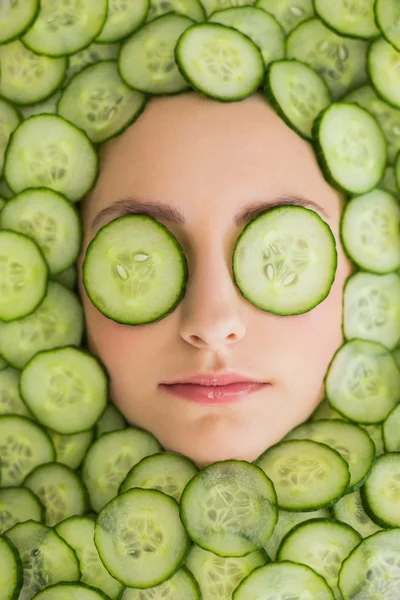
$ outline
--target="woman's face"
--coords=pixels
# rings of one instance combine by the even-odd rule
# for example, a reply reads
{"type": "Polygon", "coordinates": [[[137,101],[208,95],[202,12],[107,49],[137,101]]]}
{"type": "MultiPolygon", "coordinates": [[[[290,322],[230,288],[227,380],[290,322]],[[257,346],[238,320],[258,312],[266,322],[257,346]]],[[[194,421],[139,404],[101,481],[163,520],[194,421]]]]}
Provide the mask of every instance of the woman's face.
{"type": "Polygon", "coordinates": [[[144,202],[171,209],[163,214],[149,213],[169,228],[181,244],[188,261],[189,279],[185,298],[172,313],[158,322],[135,327],[118,324],[106,318],[92,305],[81,284],[90,348],[104,363],[110,376],[112,398],[130,423],[154,433],[166,450],[178,452],[190,457],[200,466],[230,458],[252,461],[296,425],[306,419],[323,397],[323,378],[333,354],[343,341],[341,329],[343,285],[351,270],[340,245],[339,222],[344,200],[323,178],[310,145],[292,132],[276,114],[261,94],[236,103],[224,104],[189,93],[177,96],[152,99],[141,117],[119,137],[105,144],[101,151],[101,169],[97,185],[85,201],[83,208],[85,239],[81,262],[87,246],[100,227],[121,215],[113,204],[130,197],[130,211],[146,212],[134,202],[144,202]],[[338,267],[334,284],[328,297],[313,310],[303,315],[284,317],[263,312],[244,299],[234,283],[231,265],[234,245],[245,224],[244,209],[265,203],[263,210],[283,197],[307,200],[330,226],[336,238],[338,253],[338,267]],[[229,371],[239,373],[248,379],[270,384],[229,404],[198,404],[170,393],[159,385],[198,373],[219,374],[229,371]]]}

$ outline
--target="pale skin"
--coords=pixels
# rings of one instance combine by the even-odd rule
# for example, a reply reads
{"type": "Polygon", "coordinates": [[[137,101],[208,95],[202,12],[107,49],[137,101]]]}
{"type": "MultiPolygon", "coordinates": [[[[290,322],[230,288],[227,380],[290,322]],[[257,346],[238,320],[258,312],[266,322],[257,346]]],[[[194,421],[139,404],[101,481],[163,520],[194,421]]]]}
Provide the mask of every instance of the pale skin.
{"type": "Polygon", "coordinates": [[[100,211],[121,199],[134,196],[140,200],[170,206],[184,214],[185,224],[159,219],[179,240],[188,261],[189,279],[185,298],[172,313],[156,323],[138,326],[121,325],[103,316],[89,300],[81,282],[80,289],[84,305],[90,350],[102,360],[110,376],[110,389],[113,400],[131,424],[153,432],[165,449],[185,454],[201,466],[230,458],[252,461],[310,415],[324,396],[323,379],[332,356],[343,342],[341,327],[343,286],[352,269],[342,250],[339,237],[339,222],[345,199],[326,182],[321,173],[311,146],[288,128],[259,93],[241,102],[228,104],[212,101],[194,93],[152,99],[139,119],[121,135],[102,146],[100,176],[94,189],[82,204],[85,236],[80,265],[88,244],[99,228],[118,216],[110,214],[99,219],[94,228],[91,224],[100,211]],[[234,283],[231,265],[234,246],[243,225],[236,224],[233,218],[252,202],[275,202],[281,196],[296,196],[315,203],[322,209],[315,208],[331,228],[336,239],[338,262],[335,280],[328,297],[310,312],[301,315],[284,317],[261,311],[244,298],[234,283]],[[202,406],[171,395],[157,387],[160,382],[170,381],[196,372],[219,373],[227,370],[238,371],[253,379],[272,384],[238,402],[221,406],[202,406]]]}

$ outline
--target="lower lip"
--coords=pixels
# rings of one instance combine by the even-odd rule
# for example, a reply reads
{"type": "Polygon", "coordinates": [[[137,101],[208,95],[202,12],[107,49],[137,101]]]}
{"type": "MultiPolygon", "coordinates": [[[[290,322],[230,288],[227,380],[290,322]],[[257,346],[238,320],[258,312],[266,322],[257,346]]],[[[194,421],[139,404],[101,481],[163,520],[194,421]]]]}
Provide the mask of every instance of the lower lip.
{"type": "Polygon", "coordinates": [[[208,386],[193,384],[180,384],[168,385],[162,384],[161,387],[169,393],[195,403],[211,405],[218,405],[232,403],[240,400],[264,388],[270,384],[247,382],[241,382],[228,385],[218,386],[208,386]]]}

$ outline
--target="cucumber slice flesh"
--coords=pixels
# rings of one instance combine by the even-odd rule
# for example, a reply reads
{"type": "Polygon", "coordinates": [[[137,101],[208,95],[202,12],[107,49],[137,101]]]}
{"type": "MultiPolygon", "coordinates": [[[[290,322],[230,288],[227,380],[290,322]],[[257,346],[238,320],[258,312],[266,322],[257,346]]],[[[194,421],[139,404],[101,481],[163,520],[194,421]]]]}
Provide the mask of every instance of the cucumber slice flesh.
{"type": "Polygon", "coordinates": [[[370,79],[373,86],[379,95],[390,104],[397,108],[400,108],[400,52],[384,39],[380,38],[372,43],[368,52],[368,70],[370,79]]]}
{"type": "Polygon", "coordinates": [[[383,425],[384,446],[386,452],[400,452],[400,405],[397,405],[389,414],[383,425]]]}
{"type": "Polygon", "coordinates": [[[219,10],[227,9],[238,6],[244,6],[253,5],[255,2],[255,0],[202,0],[202,3],[206,11],[207,17],[208,17],[216,11],[219,10]]]}
{"type": "Polygon", "coordinates": [[[285,0],[281,0],[277,3],[276,0],[258,0],[255,5],[255,6],[264,10],[273,16],[283,28],[287,34],[304,21],[308,20],[315,16],[313,6],[312,0],[285,0]]]}
{"type": "Polygon", "coordinates": [[[94,435],[93,428],[91,430],[69,435],[62,435],[50,430],[47,430],[54,444],[56,452],[57,462],[64,464],[73,469],[78,469],[82,462],[93,440],[94,435]]]}
{"type": "Polygon", "coordinates": [[[67,583],[63,582],[45,588],[35,596],[35,600],[111,600],[108,596],[100,591],[99,589],[88,586],[82,583],[67,583]]]}
{"type": "Polygon", "coordinates": [[[0,44],[3,44],[21,35],[32,23],[36,17],[39,9],[39,0],[26,0],[22,3],[16,2],[3,2],[0,9],[0,44]]]}
{"type": "Polygon", "coordinates": [[[87,66],[101,61],[112,60],[117,60],[121,47],[119,43],[112,44],[100,43],[95,43],[95,42],[86,48],[68,57],[68,67],[66,76],[64,81],[64,85],[68,84],[72,77],[81,71],[87,66]]]}
{"type": "Polygon", "coordinates": [[[397,0],[377,0],[375,3],[375,12],[377,24],[382,34],[386,39],[389,42],[393,45],[396,50],[400,51],[400,6],[397,0]]]}
{"type": "Polygon", "coordinates": [[[6,368],[0,372],[0,415],[15,415],[33,418],[33,416],[23,401],[20,395],[19,391],[20,371],[6,365],[6,368]]]}
{"type": "Polygon", "coordinates": [[[99,35],[97,36],[96,41],[102,43],[112,43],[126,37],[134,32],[144,21],[149,10],[150,0],[135,0],[135,2],[119,2],[116,0],[111,0],[108,4],[108,11],[106,21],[99,35]]]}
{"type": "Polygon", "coordinates": [[[1,600],[14,600],[19,596],[23,583],[23,572],[22,563],[17,550],[13,544],[6,538],[0,536],[0,562],[1,584],[0,596],[1,600]]]}
{"type": "Polygon", "coordinates": [[[4,165],[4,158],[6,149],[11,135],[21,121],[21,116],[17,110],[12,104],[5,100],[0,98],[0,175],[1,177],[4,165]]]}
{"type": "Polygon", "coordinates": [[[205,20],[205,12],[202,3],[198,0],[150,0],[150,6],[146,21],[149,22],[160,16],[169,12],[175,12],[184,15],[197,22],[201,22],[205,20]]]}
{"type": "Polygon", "coordinates": [[[334,5],[328,0],[314,0],[314,7],[317,14],[325,23],[339,33],[339,34],[359,38],[371,39],[380,35],[380,31],[377,27],[374,16],[374,8],[375,0],[362,0],[350,3],[345,0],[336,1],[334,5]]]}
{"type": "Polygon", "coordinates": [[[5,533],[16,524],[30,520],[40,522],[44,522],[44,508],[35,494],[25,487],[4,487],[0,489],[0,534],[5,533]]]}
{"type": "Polygon", "coordinates": [[[400,500],[400,452],[392,452],[380,456],[376,461],[361,493],[363,502],[368,513],[375,522],[383,527],[400,527],[400,517],[398,508],[400,500]]]}
{"type": "Polygon", "coordinates": [[[198,583],[191,574],[185,567],[181,567],[171,578],[157,586],[149,588],[145,590],[129,588],[126,587],[119,600],[162,600],[169,597],[174,600],[201,600],[198,583]]]}
{"type": "Polygon", "coordinates": [[[349,525],[359,533],[364,538],[369,536],[382,529],[370,519],[363,506],[359,489],[353,492],[344,496],[332,507],[332,513],[335,519],[349,525]]]}
{"type": "Polygon", "coordinates": [[[111,403],[107,405],[107,406],[104,412],[100,418],[97,422],[95,427],[96,433],[96,438],[99,438],[102,434],[123,429],[127,428],[127,423],[124,417],[117,407],[111,403]]]}

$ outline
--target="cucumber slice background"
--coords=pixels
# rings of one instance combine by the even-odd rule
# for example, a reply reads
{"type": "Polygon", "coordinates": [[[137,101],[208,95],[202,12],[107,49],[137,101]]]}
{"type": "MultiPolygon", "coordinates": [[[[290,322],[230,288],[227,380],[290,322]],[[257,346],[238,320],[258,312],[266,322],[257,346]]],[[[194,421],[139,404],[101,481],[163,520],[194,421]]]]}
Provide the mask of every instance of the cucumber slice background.
{"type": "Polygon", "coordinates": [[[202,3],[198,0],[150,0],[150,7],[146,19],[147,22],[151,21],[158,17],[170,12],[175,12],[184,15],[197,22],[201,22],[205,20],[205,11],[202,3]]]}
{"type": "Polygon", "coordinates": [[[33,419],[33,416],[23,401],[20,395],[19,390],[20,372],[5,363],[5,367],[0,372],[0,415],[9,415],[29,417],[33,419]]]}
{"type": "Polygon", "coordinates": [[[119,3],[115,1],[109,1],[108,6],[107,17],[104,25],[96,39],[97,43],[111,43],[122,39],[133,33],[144,21],[148,13],[150,6],[150,0],[135,0],[135,2],[119,3]]]}
{"type": "Polygon", "coordinates": [[[18,597],[23,585],[23,570],[22,563],[17,550],[10,540],[1,536],[0,537],[0,575],[1,585],[0,596],[1,600],[14,600],[18,597]]]}
{"type": "Polygon", "coordinates": [[[276,0],[258,0],[255,5],[255,6],[260,8],[273,15],[283,28],[287,34],[301,23],[315,16],[312,0],[285,0],[281,0],[277,3],[276,0]]]}
{"type": "Polygon", "coordinates": [[[332,516],[337,520],[349,525],[354,529],[364,538],[369,536],[381,530],[379,526],[371,520],[365,511],[361,498],[360,489],[344,496],[331,508],[332,516]]]}
{"type": "Polygon", "coordinates": [[[22,116],[16,107],[14,107],[11,103],[4,99],[0,98],[0,177],[2,173],[4,165],[4,158],[6,149],[11,135],[20,123],[22,116]]]}
{"type": "Polygon", "coordinates": [[[25,487],[17,487],[6,487],[0,488],[0,534],[4,534],[16,524],[30,520],[40,522],[44,522],[45,515],[43,506],[37,496],[29,489],[25,487]]]}
{"type": "Polygon", "coordinates": [[[200,590],[198,584],[192,575],[190,571],[183,566],[168,580],[154,587],[148,589],[144,591],[139,589],[125,588],[119,600],[141,600],[147,596],[156,600],[170,597],[177,600],[201,600],[200,590]]]}
{"type": "Polygon", "coordinates": [[[71,582],[69,583],[62,582],[45,588],[35,596],[35,599],[40,600],[64,600],[66,597],[69,600],[111,600],[108,596],[96,588],[80,583],[71,582]]]}
{"type": "Polygon", "coordinates": [[[371,471],[370,476],[361,490],[361,496],[365,509],[372,520],[382,527],[400,527],[400,517],[398,509],[400,494],[400,452],[392,452],[380,456],[376,461],[371,471]]]}
{"type": "Polygon", "coordinates": [[[397,108],[400,108],[400,76],[399,72],[400,56],[400,52],[396,51],[385,39],[381,38],[371,44],[368,51],[368,74],[372,84],[378,94],[390,104],[397,108]]]}
{"type": "Polygon", "coordinates": [[[375,9],[376,23],[385,39],[390,43],[400,52],[400,4],[395,0],[376,0],[375,5],[375,9]]]}
{"type": "Polygon", "coordinates": [[[383,433],[385,452],[400,452],[400,405],[397,405],[389,414],[387,418],[383,424],[383,433]]]}
{"type": "Polygon", "coordinates": [[[0,45],[10,41],[24,33],[25,30],[29,28],[37,16],[39,9],[39,0],[26,0],[22,3],[6,2],[2,3],[0,11],[0,45]]]}
{"type": "Polygon", "coordinates": [[[335,5],[329,0],[314,0],[313,4],[316,13],[324,22],[329,27],[341,35],[345,35],[357,38],[368,39],[375,38],[381,34],[375,22],[375,17],[374,10],[375,0],[363,0],[360,2],[350,3],[345,0],[336,0],[335,5]]]}

